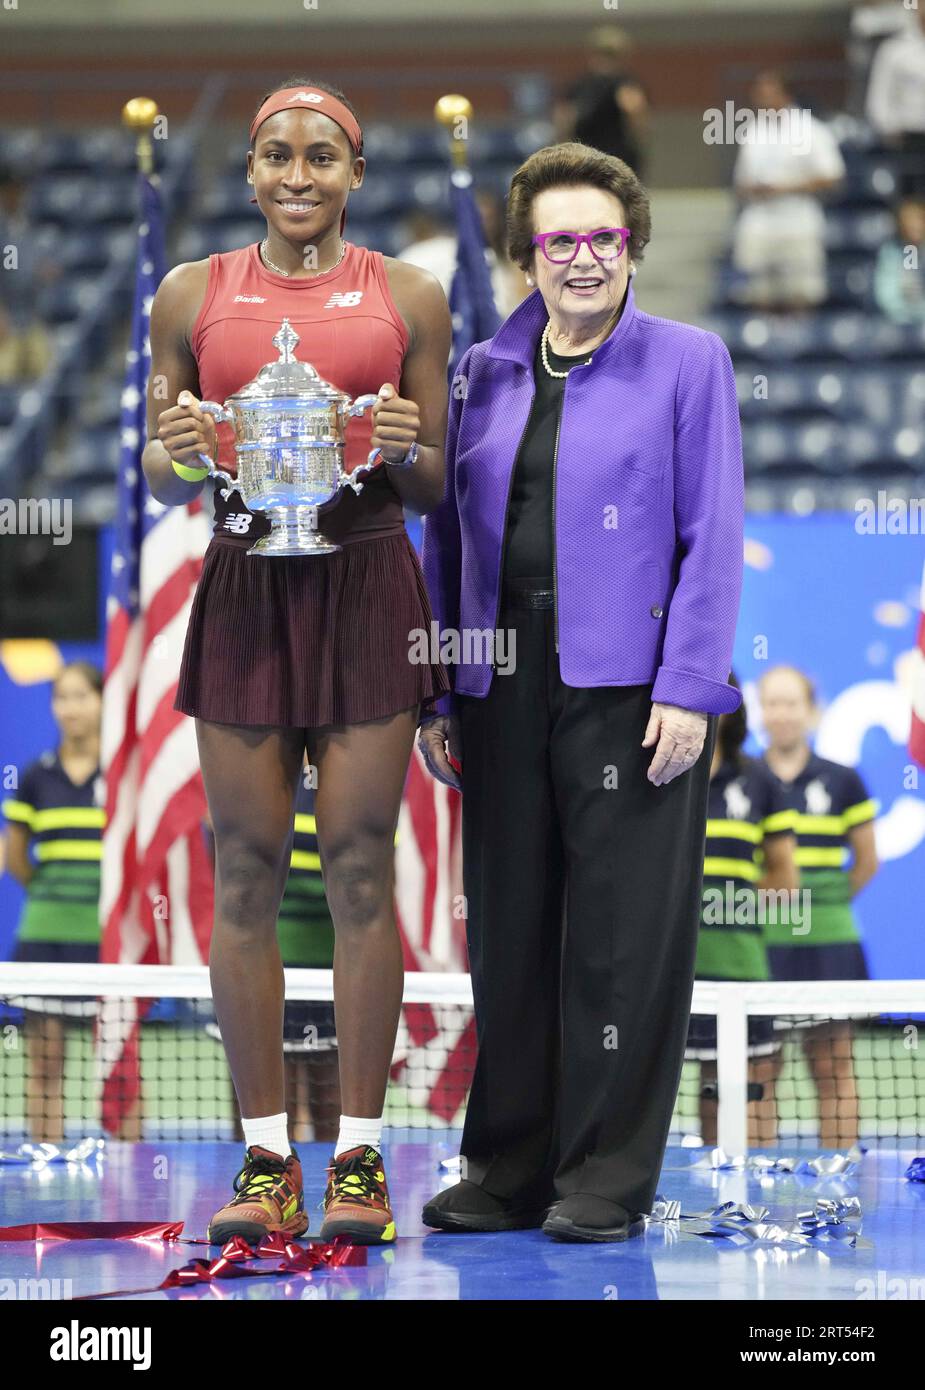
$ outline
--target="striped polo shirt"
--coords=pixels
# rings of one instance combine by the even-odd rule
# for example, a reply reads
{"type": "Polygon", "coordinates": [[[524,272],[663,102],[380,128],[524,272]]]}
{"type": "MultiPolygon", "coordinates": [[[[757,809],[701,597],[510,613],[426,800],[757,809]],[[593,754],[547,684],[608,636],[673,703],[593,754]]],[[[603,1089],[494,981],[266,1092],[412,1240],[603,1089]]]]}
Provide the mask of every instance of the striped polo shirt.
{"type": "Polygon", "coordinates": [[[787,807],[793,811],[797,846],[795,852],[801,888],[811,890],[811,931],[805,935],[793,935],[785,925],[768,926],[767,944],[806,948],[861,940],[851,901],[851,885],[848,876],[851,855],[848,835],[854,827],[874,820],[880,808],[878,802],[871,798],[857,770],[822,758],[812,751],[804,769],[789,783],[774,776],[787,807]]]}
{"type": "Polygon", "coordinates": [[[2,802],[2,812],[8,822],[24,825],[30,833],[30,857],[35,861],[35,872],[26,891],[26,902],[17,933],[19,940],[95,943],[100,939],[99,903],[102,836],[105,823],[103,783],[99,768],[82,784],[74,784],[63,767],[58,751],[49,750],[24,770],[18,790],[2,802]]]}
{"type": "Polygon", "coordinates": [[[768,980],[769,976],[763,924],[758,913],[755,887],[764,874],[763,845],[772,836],[792,833],[793,818],[767,765],[744,755],[737,761],[725,760],[710,780],[704,866],[702,910],[696,962],[696,976],[702,979],[725,980],[768,980]]]}

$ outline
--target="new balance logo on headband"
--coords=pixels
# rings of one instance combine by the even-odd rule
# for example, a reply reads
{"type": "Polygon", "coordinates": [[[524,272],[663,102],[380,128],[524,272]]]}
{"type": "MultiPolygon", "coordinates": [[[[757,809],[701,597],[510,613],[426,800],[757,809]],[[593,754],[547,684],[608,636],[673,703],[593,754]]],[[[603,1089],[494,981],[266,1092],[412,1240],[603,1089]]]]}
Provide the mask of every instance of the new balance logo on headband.
{"type": "Polygon", "coordinates": [[[298,101],[305,101],[315,103],[320,103],[324,101],[324,97],[322,94],[301,91],[296,93],[289,99],[291,102],[298,101]]]}

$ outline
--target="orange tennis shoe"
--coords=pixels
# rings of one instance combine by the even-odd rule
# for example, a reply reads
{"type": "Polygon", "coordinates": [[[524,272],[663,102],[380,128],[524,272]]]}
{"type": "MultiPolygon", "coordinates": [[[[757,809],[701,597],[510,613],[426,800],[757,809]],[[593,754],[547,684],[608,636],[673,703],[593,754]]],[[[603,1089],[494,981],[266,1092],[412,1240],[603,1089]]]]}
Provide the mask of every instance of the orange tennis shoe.
{"type": "Polygon", "coordinates": [[[328,1182],[323,1201],[325,1215],[320,1237],[328,1242],[338,1235],[346,1236],[352,1243],[369,1245],[394,1241],[396,1232],[381,1155],[373,1148],[361,1145],[334,1158],[327,1169],[328,1182]]]}
{"type": "Polygon", "coordinates": [[[235,1197],[216,1213],[209,1225],[207,1238],[210,1242],[223,1245],[234,1235],[239,1235],[251,1245],[257,1245],[265,1235],[277,1233],[298,1238],[308,1230],[309,1222],[304,1209],[302,1174],[300,1161],[294,1149],[285,1161],[277,1154],[258,1146],[246,1149],[244,1165],[233,1181],[235,1197]]]}

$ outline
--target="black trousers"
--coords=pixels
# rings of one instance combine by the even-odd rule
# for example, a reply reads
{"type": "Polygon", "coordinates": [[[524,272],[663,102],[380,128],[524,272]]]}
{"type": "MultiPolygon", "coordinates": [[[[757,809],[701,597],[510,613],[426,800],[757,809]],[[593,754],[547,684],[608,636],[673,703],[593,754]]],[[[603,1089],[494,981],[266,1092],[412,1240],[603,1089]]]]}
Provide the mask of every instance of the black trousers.
{"type": "Polygon", "coordinates": [[[463,777],[463,843],[468,945],[476,1013],[478,1057],[462,1139],[463,1175],[497,1196],[526,1202],[588,1192],[612,1199],[634,1213],[651,1211],[680,1077],[690,1010],[700,912],[708,787],[717,716],[710,716],[704,748],[695,766],[659,788],[645,778],[655,747],[640,747],[651,708],[651,686],[568,688],[559,677],[551,607],[529,607],[530,595],[506,590],[498,625],[516,634],[516,670],[495,676],[485,699],[459,696],[463,777]]]}

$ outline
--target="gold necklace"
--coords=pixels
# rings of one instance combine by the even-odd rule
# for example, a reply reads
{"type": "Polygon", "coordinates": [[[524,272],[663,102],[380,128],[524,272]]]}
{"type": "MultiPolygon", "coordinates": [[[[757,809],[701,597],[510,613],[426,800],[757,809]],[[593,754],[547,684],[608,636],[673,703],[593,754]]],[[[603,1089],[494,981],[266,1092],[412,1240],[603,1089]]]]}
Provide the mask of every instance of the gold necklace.
{"type": "MultiPolygon", "coordinates": [[[[541,338],[541,356],[544,367],[547,373],[552,377],[561,379],[567,378],[569,374],[569,370],[563,371],[557,371],[551,368],[547,353],[547,345],[549,332],[551,325],[551,320],[548,319],[541,338]]],[[[593,359],[593,355],[586,360],[588,365],[593,359]]]]}
{"type": "MultiPolygon", "coordinates": [[[[261,257],[266,267],[287,278],[292,278],[291,273],[284,270],[273,263],[270,259],[267,252],[267,239],[264,239],[259,248],[261,257]]],[[[346,242],[342,242],[341,252],[335,264],[328,269],[332,270],[340,264],[344,256],[346,248],[346,242]]],[[[326,271],[323,272],[319,271],[314,274],[325,274],[330,272],[326,271]]]]}

